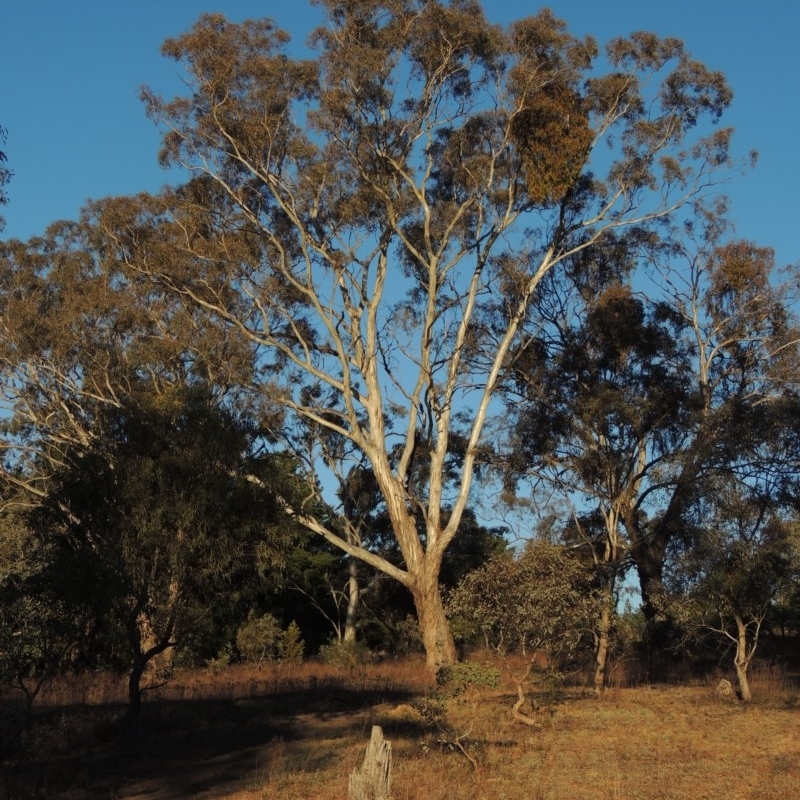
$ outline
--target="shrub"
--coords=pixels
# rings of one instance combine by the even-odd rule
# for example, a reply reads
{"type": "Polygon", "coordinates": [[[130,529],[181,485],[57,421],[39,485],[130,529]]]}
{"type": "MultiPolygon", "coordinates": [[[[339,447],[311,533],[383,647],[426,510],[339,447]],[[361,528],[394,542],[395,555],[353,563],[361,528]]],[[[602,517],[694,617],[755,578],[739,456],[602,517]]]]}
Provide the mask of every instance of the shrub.
{"type": "Polygon", "coordinates": [[[284,635],[276,618],[270,614],[258,616],[251,610],[246,621],[239,629],[236,636],[236,647],[240,654],[246,661],[260,665],[265,660],[273,660],[279,653],[279,649],[284,635]]]}
{"type": "Polygon", "coordinates": [[[293,620],[282,634],[280,639],[279,648],[280,659],[284,662],[297,664],[302,662],[304,657],[305,645],[301,635],[300,629],[296,622],[293,620]]]}
{"type": "Polygon", "coordinates": [[[471,661],[466,661],[447,666],[442,666],[436,674],[437,687],[442,696],[455,697],[463,694],[469,689],[475,687],[498,688],[500,681],[500,672],[497,668],[485,666],[471,661]]]}
{"type": "Polygon", "coordinates": [[[212,675],[216,676],[225,670],[231,663],[231,645],[226,645],[220,650],[216,656],[207,660],[206,664],[212,675]]]}
{"type": "Polygon", "coordinates": [[[319,657],[322,662],[331,666],[339,668],[351,669],[368,661],[370,656],[369,649],[361,642],[346,642],[335,641],[320,648],[319,657]]]}

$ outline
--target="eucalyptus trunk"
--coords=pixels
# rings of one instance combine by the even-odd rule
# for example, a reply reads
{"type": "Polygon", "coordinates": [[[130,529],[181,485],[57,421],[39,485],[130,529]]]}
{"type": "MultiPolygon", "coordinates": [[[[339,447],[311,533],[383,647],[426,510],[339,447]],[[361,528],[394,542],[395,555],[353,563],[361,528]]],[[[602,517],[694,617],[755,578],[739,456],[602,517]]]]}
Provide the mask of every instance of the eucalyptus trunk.
{"type": "Polygon", "coordinates": [[[437,670],[441,667],[456,663],[458,659],[455,644],[446,614],[438,581],[438,571],[432,570],[420,580],[417,585],[410,587],[418,618],[421,636],[426,655],[427,666],[437,670]]]}
{"type": "Polygon", "coordinates": [[[350,557],[348,567],[349,574],[348,583],[348,598],[345,621],[344,635],[343,639],[345,643],[354,643],[356,640],[357,629],[356,628],[357,617],[360,599],[360,589],[358,575],[358,562],[354,557],[350,557]]]}
{"type": "Polygon", "coordinates": [[[607,685],[607,669],[613,619],[614,591],[607,587],[604,591],[600,616],[598,624],[595,660],[594,689],[597,698],[601,697],[607,685]]]}
{"type": "Polygon", "coordinates": [[[747,627],[742,618],[736,615],[735,619],[737,627],[737,632],[735,666],[740,698],[745,702],[750,702],[752,699],[748,673],[750,664],[755,651],[755,647],[748,644],[747,627]]]}

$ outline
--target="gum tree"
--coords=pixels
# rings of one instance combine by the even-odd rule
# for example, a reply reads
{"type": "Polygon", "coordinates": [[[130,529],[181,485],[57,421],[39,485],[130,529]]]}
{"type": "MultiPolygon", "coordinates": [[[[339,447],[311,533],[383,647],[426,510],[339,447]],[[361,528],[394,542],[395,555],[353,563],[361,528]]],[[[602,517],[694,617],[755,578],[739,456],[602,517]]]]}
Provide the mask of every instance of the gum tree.
{"type": "Polygon", "coordinates": [[[729,474],[746,483],[754,479],[772,482],[778,494],[792,495],[800,470],[796,446],[800,413],[800,324],[796,312],[798,284],[796,268],[780,271],[771,248],[732,238],[723,202],[708,207],[696,206],[694,217],[672,232],[666,245],[649,258],[649,272],[663,288],[662,300],[680,320],[689,392],[683,402],[688,413],[654,479],[640,493],[626,522],[633,560],[638,573],[646,611],[652,618],[662,586],[664,565],[670,545],[685,529],[692,507],[708,482],[729,474]]]}
{"type": "Polygon", "coordinates": [[[669,591],[663,598],[663,611],[677,620],[688,637],[709,638],[732,653],[739,696],[745,703],[753,699],[748,673],[760,646],[762,631],[779,596],[790,587],[797,567],[792,545],[797,526],[782,506],[780,493],[769,479],[741,481],[728,474],[714,479],[707,498],[697,502],[696,527],[689,546],[674,547],[666,582],[669,591]]]}
{"type": "MultiPolygon", "coordinates": [[[[250,372],[249,354],[196,311],[190,313],[152,282],[137,275],[126,275],[101,231],[92,224],[94,209],[89,205],[79,220],[53,223],[42,235],[25,242],[14,240],[0,243],[0,483],[4,490],[0,504],[36,506],[47,497],[53,474],[62,468],[68,458],[91,447],[101,429],[95,424],[102,413],[121,409],[138,385],[146,384],[155,395],[165,395],[179,386],[198,381],[220,388],[233,386],[250,372]]],[[[125,198],[115,201],[117,206],[147,208],[146,200],[125,198]]]]}
{"type": "Polygon", "coordinates": [[[51,480],[47,497],[32,514],[33,525],[60,550],[62,564],[99,619],[119,634],[129,647],[129,714],[134,733],[144,690],[142,684],[162,656],[181,646],[211,615],[211,607],[225,605],[219,595],[245,591],[274,571],[293,541],[293,528],[277,498],[292,498],[298,482],[292,458],[252,458],[254,431],[214,404],[206,387],[193,387],[153,396],[145,383],[118,409],[106,406],[100,414],[92,445],[71,452],[51,480]]]}
{"type": "MultiPolygon", "coordinates": [[[[594,285],[577,304],[551,284],[550,294],[540,306],[542,324],[538,336],[527,343],[515,362],[517,391],[511,393],[510,413],[515,422],[504,473],[509,498],[515,498],[524,486],[543,494],[555,492],[573,510],[565,534],[592,562],[602,601],[597,605],[595,690],[599,693],[605,688],[606,670],[619,583],[631,564],[631,543],[626,532],[632,515],[639,514],[636,504],[658,478],[652,477],[682,438],[689,419],[688,357],[680,342],[681,324],[669,309],[635,296],[630,287],[614,278],[606,287],[594,285]],[[559,309],[554,317],[547,312],[559,309]]],[[[621,266],[616,259],[611,265],[618,274],[621,266]]]]}
{"type": "Polygon", "coordinates": [[[592,553],[609,600],[600,629],[596,682],[602,688],[608,627],[612,619],[614,586],[623,572],[634,567],[638,575],[651,646],[662,645],[667,630],[659,619],[659,600],[669,548],[695,526],[694,511],[719,475],[734,475],[740,481],[772,480],[778,494],[790,496],[798,474],[797,450],[786,443],[796,440],[798,412],[798,337],[791,280],[782,282],[771,249],[731,239],[723,202],[708,208],[695,204],[692,217],[653,236],[615,240],[608,236],[603,246],[587,249],[560,273],[550,272],[535,302],[536,330],[516,356],[513,384],[509,384],[509,411],[516,428],[508,444],[506,484],[516,492],[523,482],[557,491],[576,506],[576,530],[592,553]],[[593,511],[595,525],[581,527],[577,517],[593,511]]]}
{"type": "Polygon", "coordinates": [[[130,268],[147,275],[222,321],[253,347],[259,369],[253,387],[284,409],[286,431],[301,419],[335,434],[337,448],[327,449],[328,435],[308,445],[324,474],[345,475],[356,462],[372,470],[404,562],[399,567],[295,507],[296,516],[342,550],[395,578],[412,593],[430,665],[447,664],[457,657],[438,588],[442,557],[458,531],[485,443],[495,392],[542,279],[559,263],[614,231],[646,227],[707,187],[729,164],[729,131],[704,126],[717,120],[732,96],[723,77],[693,60],[679,41],[642,33],[610,42],[601,63],[594,39],[577,40],[548,10],[503,28],[490,24],[474,0],[447,3],[416,0],[320,1],[327,22],[311,34],[314,58],[296,59],[287,52],[288,36],[269,19],[232,24],[219,15],[204,15],[189,32],[164,44],[163,53],[184,68],[187,93],[171,100],[145,89],[148,112],[164,131],[162,162],[189,170],[189,183],[165,197],[161,214],[119,215],[110,209],[97,220],[130,268]]]}

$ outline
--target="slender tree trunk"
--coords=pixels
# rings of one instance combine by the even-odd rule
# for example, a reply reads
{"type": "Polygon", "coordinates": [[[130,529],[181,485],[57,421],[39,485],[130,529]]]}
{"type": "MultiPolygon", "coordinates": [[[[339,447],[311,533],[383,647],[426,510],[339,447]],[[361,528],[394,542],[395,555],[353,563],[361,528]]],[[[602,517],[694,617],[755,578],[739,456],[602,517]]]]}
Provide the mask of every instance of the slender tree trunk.
{"type": "Polygon", "coordinates": [[[175,646],[172,640],[175,624],[175,608],[162,634],[158,636],[148,616],[142,609],[145,601],[141,600],[128,616],[127,631],[132,660],[128,684],[129,707],[126,714],[128,743],[131,750],[135,750],[137,744],[139,720],[142,703],[142,679],[157,658],[175,646]]]}
{"type": "Polygon", "coordinates": [[[344,639],[344,643],[352,643],[356,641],[356,625],[360,596],[360,590],[358,576],[358,561],[354,558],[350,556],[348,567],[349,572],[348,587],[348,599],[345,622],[344,639]]]}
{"type": "Polygon", "coordinates": [[[140,715],[142,700],[141,681],[148,662],[141,656],[134,660],[129,676],[128,686],[129,706],[128,712],[134,728],[138,723],[138,719],[140,715]]]}
{"type": "Polygon", "coordinates": [[[601,697],[607,682],[607,665],[610,643],[613,613],[614,595],[612,588],[607,587],[604,591],[603,602],[598,626],[594,683],[594,690],[597,697],[601,697]]]}
{"type": "Polygon", "coordinates": [[[752,646],[748,652],[747,627],[739,616],[736,616],[737,636],[735,666],[740,697],[743,702],[749,702],[753,699],[749,683],[748,672],[749,668],[755,648],[752,646]]]}
{"type": "Polygon", "coordinates": [[[456,663],[457,653],[451,630],[445,612],[438,580],[438,570],[430,570],[434,576],[426,576],[410,587],[415,605],[428,666],[435,669],[456,663]]]}
{"type": "Polygon", "coordinates": [[[140,653],[135,656],[129,675],[128,686],[128,708],[124,716],[123,739],[127,748],[132,752],[136,751],[138,742],[139,726],[139,721],[142,703],[141,679],[149,661],[140,653]]]}

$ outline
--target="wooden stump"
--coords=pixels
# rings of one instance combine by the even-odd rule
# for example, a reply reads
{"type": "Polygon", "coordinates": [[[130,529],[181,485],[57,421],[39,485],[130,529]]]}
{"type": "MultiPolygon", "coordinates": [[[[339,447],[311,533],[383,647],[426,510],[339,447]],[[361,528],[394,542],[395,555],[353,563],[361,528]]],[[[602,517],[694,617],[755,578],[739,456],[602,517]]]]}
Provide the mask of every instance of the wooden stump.
{"type": "Polygon", "coordinates": [[[391,772],[391,744],[384,739],[381,727],[376,725],[372,727],[371,737],[362,767],[353,771],[350,776],[349,783],[348,800],[389,800],[390,796],[391,772]]]}

